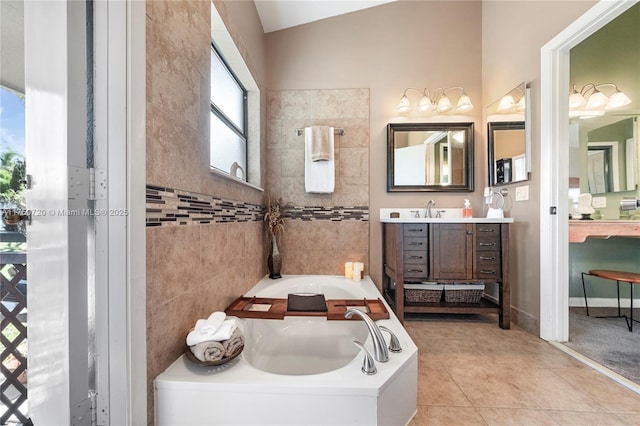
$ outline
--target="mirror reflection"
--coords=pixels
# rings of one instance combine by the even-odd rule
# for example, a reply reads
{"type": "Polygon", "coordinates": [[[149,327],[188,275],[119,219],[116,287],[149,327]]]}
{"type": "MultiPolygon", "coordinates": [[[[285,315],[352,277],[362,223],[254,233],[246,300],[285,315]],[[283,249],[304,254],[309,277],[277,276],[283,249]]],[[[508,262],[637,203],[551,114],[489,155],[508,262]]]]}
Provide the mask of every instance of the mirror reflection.
{"type": "Polygon", "coordinates": [[[526,160],[525,125],[525,121],[518,121],[516,122],[494,122],[488,124],[488,128],[490,179],[492,185],[496,185],[527,180],[526,160]]]}
{"type": "Polygon", "coordinates": [[[620,213],[617,207],[622,197],[639,197],[640,193],[638,164],[640,165],[638,143],[638,121],[635,115],[618,114],[595,117],[587,119],[574,119],[570,124],[570,185],[571,197],[574,198],[581,193],[591,193],[597,201],[595,206],[605,218],[617,219],[620,213]]]}
{"type": "Polygon", "coordinates": [[[489,184],[492,186],[528,180],[529,167],[527,125],[527,91],[526,84],[522,82],[487,108],[488,118],[488,158],[489,184]]]}
{"type": "Polygon", "coordinates": [[[473,147],[473,123],[400,123],[388,125],[388,153],[387,188],[388,192],[403,191],[473,191],[472,157],[473,147]]]}

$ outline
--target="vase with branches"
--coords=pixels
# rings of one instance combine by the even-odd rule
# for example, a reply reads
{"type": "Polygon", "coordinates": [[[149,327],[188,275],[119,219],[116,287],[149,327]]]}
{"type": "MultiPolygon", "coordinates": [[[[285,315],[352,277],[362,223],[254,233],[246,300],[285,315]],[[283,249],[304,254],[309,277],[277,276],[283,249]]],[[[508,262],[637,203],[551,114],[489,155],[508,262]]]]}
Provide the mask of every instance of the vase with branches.
{"type": "Polygon", "coordinates": [[[282,199],[272,200],[272,198],[268,197],[264,219],[267,224],[267,228],[271,241],[271,245],[267,261],[270,273],[268,278],[277,279],[282,277],[280,272],[282,265],[282,261],[278,246],[278,236],[282,234],[285,230],[284,225],[285,206],[282,203],[282,199]]]}

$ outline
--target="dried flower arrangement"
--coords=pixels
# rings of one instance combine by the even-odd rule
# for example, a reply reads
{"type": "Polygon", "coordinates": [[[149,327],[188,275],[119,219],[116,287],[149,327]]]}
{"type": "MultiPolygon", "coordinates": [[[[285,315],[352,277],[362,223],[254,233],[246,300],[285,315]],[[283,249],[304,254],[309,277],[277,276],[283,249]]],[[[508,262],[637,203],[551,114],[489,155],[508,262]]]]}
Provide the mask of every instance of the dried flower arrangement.
{"type": "Polygon", "coordinates": [[[270,234],[276,236],[284,232],[284,224],[285,206],[282,205],[282,200],[281,198],[275,201],[272,201],[271,197],[269,197],[267,203],[264,219],[267,223],[267,227],[270,234]]]}

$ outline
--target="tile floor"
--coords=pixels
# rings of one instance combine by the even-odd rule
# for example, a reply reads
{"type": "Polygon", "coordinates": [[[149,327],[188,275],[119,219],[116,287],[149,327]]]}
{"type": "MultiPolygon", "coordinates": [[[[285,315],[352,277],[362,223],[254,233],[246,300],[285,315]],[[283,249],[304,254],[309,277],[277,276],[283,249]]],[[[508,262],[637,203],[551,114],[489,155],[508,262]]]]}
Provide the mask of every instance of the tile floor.
{"type": "Polygon", "coordinates": [[[496,318],[480,316],[432,316],[425,320],[406,320],[404,325],[419,349],[418,411],[409,426],[439,425],[640,425],[640,395],[615,382],[546,342],[512,324],[511,330],[503,330],[498,327],[496,318]]]}

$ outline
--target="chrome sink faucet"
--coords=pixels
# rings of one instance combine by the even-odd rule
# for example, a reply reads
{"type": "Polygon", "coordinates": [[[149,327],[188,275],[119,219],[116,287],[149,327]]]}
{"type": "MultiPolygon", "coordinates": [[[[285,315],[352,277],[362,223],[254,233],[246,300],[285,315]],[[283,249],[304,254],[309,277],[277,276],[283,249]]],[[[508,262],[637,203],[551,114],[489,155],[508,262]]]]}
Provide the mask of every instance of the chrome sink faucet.
{"type": "Polygon", "coordinates": [[[370,317],[360,310],[354,308],[350,308],[344,313],[345,318],[350,319],[355,314],[362,318],[368,328],[372,338],[374,349],[374,357],[376,361],[383,363],[389,361],[389,352],[385,341],[380,329],[370,317]]]}
{"type": "Polygon", "coordinates": [[[435,206],[435,201],[433,200],[429,200],[426,207],[425,217],[427,218],[431,218],[433,217],[432,215],[431,208],[435,206]]]}

